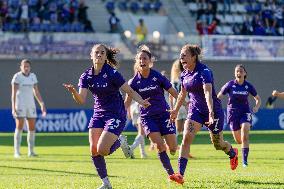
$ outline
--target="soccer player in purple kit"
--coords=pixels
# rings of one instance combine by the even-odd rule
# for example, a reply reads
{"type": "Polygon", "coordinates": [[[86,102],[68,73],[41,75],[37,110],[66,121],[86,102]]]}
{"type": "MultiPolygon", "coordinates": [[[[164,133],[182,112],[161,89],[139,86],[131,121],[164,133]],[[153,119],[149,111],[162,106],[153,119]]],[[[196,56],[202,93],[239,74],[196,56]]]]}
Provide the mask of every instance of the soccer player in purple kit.
{"type": "Polygon", "coordinates": [[[145,108],[151,104],[147,100],[143,100],[127,83],[121,75],[115,68],[118,64],[115,58],[115,54],[117,54],[119,50],[100,44],[93,45],[90,56],[93,61],[93,65],[82,74],[79,80],[79,91],[78,93],[72,84],[63,84],[66,89],[72,94],[73,98],[77,103],[82,104],[85,102],[88,89],[93,94],[94,102],[94,113],[89,124],[89,140],[92,159],[98,173],[103,183],[100,189],[108,189],[112,187],[108,178],[106,163],[104,157],[113,153],[118,148],[121,146],[124,152],[130,156],[130,150],[124,137],[119,137],[125,126],[126,118],[126,113],[122,96],[119,90],[121,90],[125,92],[145,108]]]}
{"type": "MultiPolygon", "coordinates": [[[[140,46],[135,58],[135,67],[137,68],[137,72],[133,78],[129,80],[129,84],[137,93],[141,95],[143,99],[148,99],[151,104],[148,108],[140,107],[141,124],[147,137],[156,145],[158,152],[158,156],[162,164],[168,175],[169,179],[176,182],[175,175],[169,158],[166,151],[167,150],[164,140],[164,138],[168,146],[171,154],[175,154],[177,147],[177,143],[175,133],[176,133],[176,129],[174,124],[170,122],[169,106],[166,101],[164,95],[164,90],[170,93],[173,97],[177,98],[178,93],[176,91],[172,86],[170,82],[167,78],[157,71],[151,68],[153,64],[154,59],[148,47],[144,45],[140,46]]],[[[125,101],[125,106],[129,107],[132,100],[131,96],[127,95],[125,101]]]]}
{"type": "Polygon", "coordinates": [[[233,134],[235,141],[242,146],[242,159],[243,167],[248,167],[249,144],[249,132],[252,125],[252,112],[255,113],[257,112],[261,104],[261,98],[257,93],[253,85],[246,81],[247,73],[246,68],[240,64],[235,67],[235,80],[231,80],[224,85],[221,90],[218,94],[218,98],[220,99],[224,97],[227,93],[229,97],[227,108],[227,121],[233,134]],[[249,105],[248,99],[249,95],[253,96],[256,103],[251,112],[249,105]]]}
{"type": "Polygon", "coordinates": [[[181,74],[181,81],[182,85],[175,107],[171,112],[171,119],[173,122],[176,118],[179,110],[188,92],[190,96],[187,119],[184,126],[184,132],[178,162],[179,172],[175,175],[180,178],[180,184],[183,184],[183,178],[189,157],[190,147],[194,139],[197,132],[201,129],[202,125],[207,125],[210,135],[211,140],[216,150],[222,150],[229,156],[230,160],[231,169],[235,170],[238,164],[237,149],[233,149],[230,143],[224,141],[222,132],[224,117],[220,101],[215,93],[213,75],[212,71],[205,65],[199,61],[199,55],[201,54],[201,50],[200,46],[187,44],[181,48],[180,59],[182,65],[185,70],[181,74]]]}

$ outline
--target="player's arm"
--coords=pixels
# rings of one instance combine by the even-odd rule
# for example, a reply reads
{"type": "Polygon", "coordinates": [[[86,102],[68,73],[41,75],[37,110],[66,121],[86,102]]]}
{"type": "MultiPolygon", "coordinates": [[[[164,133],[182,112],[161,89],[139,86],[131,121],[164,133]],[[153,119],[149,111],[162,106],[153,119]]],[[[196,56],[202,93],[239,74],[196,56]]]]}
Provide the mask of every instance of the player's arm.
{"type": "Polygon", "coordinates": [[[87,88],[80,88],[78,93],[77,91],[73,85],[71,84],[65,84],[64,82],[63,86],[71,93],[74,100],[79,104],[84,104],[86,101],[87,94],[88,90],[87,88]]]}
{"type": "Polygon", "coordinates": [[[126,95],[124,103],[126,110],[130,110],[130,106],[132,101],[132,99],[128,94],[127,92],[126,95]]]}
{"type": "Polygon", "coordinates": [[[254,113],[258,112],[259,109],[261,105],[261,99],[259,95],[255,95],[257,96],[254,96],[255,103],[256,103],[254,107],[253,106],[253,111],[254,113]]]}
{"type": "Polygon", "coordinates": [[[19,85],[17,83],[13,83],[12,85],[11,100],[12,108],[12,112],[13,116],[16,116],[16,94],[19,88],[19,85]]]}
{"type": "Polygon", "coordinates": [[[184,87],[182,86],[181,85],[181,90],[178,95],[177,100],[177,101],[173,110],[170,110],[170,120],[173,121],[176,119],[178,112],[181,106],[184,104],[186,96],[186,91],[184,87]]]}
{"type": "Polygon", "coordinates": [[[40,105],[43,116],[47,115],[46,114],[46,108],[42,98],[37,84],[35,84],[33,88],[33,92],[35,97],[36,97],[37,101],[39,104],[40,105]]]}
{"type": "Polygon", "coordinates": [[[273,96],[281,98],[284,98],[284,92],[280,92],[276,90],[273,90],[272,95],[273,96]]]}
{"type": "Polygon", "coordinates": [[[208,124],[210,125],[214,123],[214,113],[213,106],[212,91],[212,84],[210,83],[205,83],[204,85],[203,83],[203,88],[206,101],[209,113],[209,119],[208,124]]]}
{"type": "Polygon", "coordinates": [[[141,96],[128,85],[126,81],[120,88],[121,88],[121,90],[128,94],[129,98],[130,97],[141,105],[145,108],[146,108],[151,105],[148,101],[149,99],[150,98],[143,100],[141,96]]]}
{"type": "Polygon", "coordinates": [[[217,98],[221,100],[223,97],[224,99],[225,94],[224,96],[221,91],[220,91],[217,96],[217,98]]]}

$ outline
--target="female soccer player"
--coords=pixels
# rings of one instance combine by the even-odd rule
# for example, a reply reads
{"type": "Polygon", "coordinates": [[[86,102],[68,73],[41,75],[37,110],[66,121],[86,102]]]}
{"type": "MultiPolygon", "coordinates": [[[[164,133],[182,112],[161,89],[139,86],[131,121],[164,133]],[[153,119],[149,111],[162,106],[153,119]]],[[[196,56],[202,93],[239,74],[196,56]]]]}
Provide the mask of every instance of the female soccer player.
{"type": "Polygon", "coordinates": [[[272,95],[273,96],[281,98],[284,98],[284,92],[280,92],[276,90],[273,90],[272,95]]]}
{"type": "Polygon", "coordinates": [[[11,102],[12,100],[12,114],[15,119],[16,127],[14,137],[14,157],[19,159],[20,155],[20,148],[22,137],[22,132],[24,124],[25,119],[27,120],[28,132],[27,138],[28,148],[28,156],[31,157],[36,156],[34,151],[35,141],[35,122],[37,115],[36,111],[36,107],[34,97],[35,96],[41,108],[42,116],[46,116],[46,109],[39,90],[37,78],[35,74],[31,72],[31,62],[26,59],[21,61],[20,67],[20,71],[14,75],[11,83],[12,87],[11,102]]]}
{"type": "MultiPolygon", "coordinates": [[[[177,93],[167,78],[163,76],[159,72],[152,69],[151,68],[153,64],[153,58],[151,52],[147,46],[143,45],[139,49],[136,55],[135,60],[135,67],[137,68],[137,72],[135,76],[129,81],[129,85],[139,94],[144,98],[149,100],[151,106],[147,108],[140,107],[141,123],[145,133],[156,146],[158,150],[158,155],[163,166],[169,176],[169,179],[175,181],[175,175],[168,156],[166,150],[166,146],[162,137],[164,138],[169,148],[171,154],[175,153],[177,148],[177,144],[175,134],[175,127],[173,123],[170,123],[170,115],[168,111],[169,107],[165,99],[164,94],[164,90],[168,91],[172,96],[177,97],[177,93]]],[[[126,107],[128,107],[133,99],[127,94],[125,102],[126,107]]]]}
{"type": "Polygon", "coordinates": [[[79,91],[78,93],[72,84],[63,84],[66,89],[72,94],[73,98],[77,103],[82,104],[85,102],[88,90],[93,94],[94,102],[94,113],[89,124],[89,135],[90,149],[93,162],[103,183],[100,188],[112,188],[112,187],[108,178],[106,163],[104,157],[113,153],[121,145],[123,152],[129,156],[131,155],[129,151],[130,151],[126,141],[124,137],[119,137],[125,126],[126,117],[126,113],[122,96],[119,90],[121,90],[125,92],[145,108],[151,104],[147,100],[143,100],[136,92],[132,90],[121,75],[115,68],[118,64],[115,58],[115,54],[119,53],[117,49],[110,48],[101,44],[93,45],[90,56],[93,62],[92,67],[86,70],[81,76],[79,80],[79,91]]]}
{"type": "MultiPolygon", "coordinates": [[[[171,70],[171,82],[176,91],[180,92],[181,91],[181,87],[180,76],[181,74],[184,70],[182,65],[180,61],[178,60],[176,60],[173,64],[171,70]]],[[[187,105],[189,101],[188,95],[186,95],[185,103],[184,104],[186,105],[181,106],[181,107],[177,115],[177,117],[175,120],[175,124],[177,129],[177,133],[176,135],[178,140],[178,136],[181,132],[182,135],[184,129],[184,125],[187,115],[187,105]]],[[[174,98],[170,95],[169,101],[170,99],[170,106],[172,110],[176,102],[174,98]]],[[[189,158],[193,158],[194,157],[190,154],[189,153],[189,158]]]]}
{"type": "Polygon", "coordinates": [[[249,144],[249,132],[252,125],[252,114],[249,105],[248,98],[250,94],[253,96],[256,103],[252,110],[253,114],[257,112],[261,104],[261,98],[257,93],[253,85],[246,81],[247,75],[247,71],[243,65],[240,64],[235,67],[235,80],[232,80],[226,83],[218,94],[218,98],[220,99],[224,97],[227,93],[229,97],[227,108],[227,120],[234,137],[235,141],[242,146],[242,159],[243,167],[248,167],[249,144]]]}
{"type": "Polygon", "coordinates": [[[181,80],[182,86],[175,107],[171,112],[171,120],[177,119],[177,115],[180,108],[185,99],[187,92],[189,93],[190,103],[189,103],[187,119],[184,125],[184,130],[182,143],[178,162],[179,172],[175,174],[180,178],[180,183],[184,183],[183,177],[186,167],[190,150],[190,147],[197,132],[201,129],[202,125],[207,125],[210,135],[211,140],[214,145],[215,149],[224,151],[230,158],[231,169],[233,170],[237,168],[238,162],[237,149],[233,149],[230,143],[223,140],[223,121],[224,117],[220,101],[215,93],[213,75],[210,69],[199,61],[199,56],[201,53],[201,49],[196,45],[190,45],[188,44],[182,47],[180,55],[180,60],[184,69],[181,75],[181,80]]]}
{"type": "MultiPolygon", "coordinates": [[[[134,151],[137,146],[139,146],[140,150],[140,154],[141,158],[146,158],[147,156],[146,152],[145,151],[145,135],[143,129],[141,125],[141,122],[139,108],[139,104],[136,102],[135,102],[131,104],[129,112],[130,113],[130,117],[132,121],[132,124],[137,128],[138,132],[138,133],[133,143],[130,147],[131,151],[134,151]]],[[[131,158],[134,158],[133,152],[131,158]]]]}

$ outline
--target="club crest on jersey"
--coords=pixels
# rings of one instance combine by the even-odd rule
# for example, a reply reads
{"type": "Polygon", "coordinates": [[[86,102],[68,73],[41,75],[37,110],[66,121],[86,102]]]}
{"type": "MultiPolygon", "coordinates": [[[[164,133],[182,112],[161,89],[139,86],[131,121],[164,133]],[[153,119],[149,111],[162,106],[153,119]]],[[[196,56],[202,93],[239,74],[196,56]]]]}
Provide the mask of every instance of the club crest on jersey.
{"type": "Polygon", "coordinates": [[[236,88],[236,86],[234,85],[231,87],[236,88]]]}
{"type": "Polygon", "coordinates": [[[137,81],[137,84],[140,84],[140,81],[137,81]]]}
{"type": "Polygon", "coordinates": [[[157,78],[155,77],[152,78],[153,81],[157,81],[157,78]]]}
{"type": "Polygon", "coordinates": [[[103,78],[107,78],[107,74],[105,73],[103,76],[103,78]]]}
{"type": "Polygon", "coordinates": [[[246,84],[245,88],[248,89],[248,86],[246,84]]]}

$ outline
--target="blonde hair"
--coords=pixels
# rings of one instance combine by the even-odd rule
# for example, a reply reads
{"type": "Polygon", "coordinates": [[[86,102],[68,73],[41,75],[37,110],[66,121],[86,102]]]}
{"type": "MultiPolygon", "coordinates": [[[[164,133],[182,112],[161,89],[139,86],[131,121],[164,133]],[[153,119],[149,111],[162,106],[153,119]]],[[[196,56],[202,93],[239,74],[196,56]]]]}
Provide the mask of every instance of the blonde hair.
{"type": "Polygon", "coordinates": [[[144,45],[140,45],[142,46],[139,46],[135,57],[134,70],[134,71],[136,74],[138,70],[139,72],[139,61],[138,57],[140,53],[146,53],[150,60],[151,64],[150,65],[150,69],[153,65],[154,60],[155,62],[155,58],[152,54],[148,46],[144,45]]]}
{"type": "Polygon", "coordinates": [[[96,44],[92,47],[91,51],[92,53],[94,49],[100,46],[103,46],[105,48],[106,52],[107,61],[105,62],[107,63],[114,68],[118,68],[119,64],[118,61],[117,61],[115,56],[119,53],[119,49],[107,46],[108,45],[102,44],[96,44]]]}
{"type": "Polygon", "coordinates": [[[176,59],[172,65],[171,72],[171,82],[179,80],[180,75],[182,71],[181,68],[180,61],[178,58],[177,61],[176,59]]]}
{"type": "Polygon", "coordinates": [[[192,56],[196,56],[196,62],[198,62],[202,55],[202,50],[198,45],[192,44],[187,44],[183,46],[182,49],[184,49],[190,53],[191,55],[192,56]]]}

